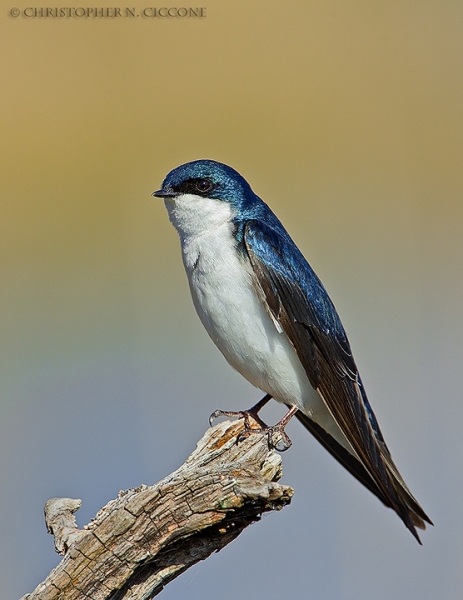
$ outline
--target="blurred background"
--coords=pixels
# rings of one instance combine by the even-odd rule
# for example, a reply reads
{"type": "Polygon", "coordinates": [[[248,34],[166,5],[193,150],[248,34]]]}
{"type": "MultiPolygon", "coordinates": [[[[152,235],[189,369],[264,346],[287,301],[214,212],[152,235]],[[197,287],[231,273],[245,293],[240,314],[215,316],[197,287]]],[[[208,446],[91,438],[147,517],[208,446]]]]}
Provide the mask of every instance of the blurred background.
{"type": "MultiPolygon", "coordinates": [[[[346,327],[369,397],[396,462],[414,494],[436,524],[423,533],[421,548],[396,516],[347,474],[295,421],[288,429],[294,445],[284,456],[284,482],[295,488],[294,501],[282,513],[266,516],[226,549],[185,573],[163,591],[163,599],[216,599],[233,600],[240,596],[275,600],[285,596],[334,600],[461,599],[463,592],[462,338],[463,246],[462,108],[463,104],[463,4],[451,1],[323,1],[205,0],[205,18],[26,17],[29,0],[17,0],[0,14],[1,193],[0,584],[2,600],[16,599],[33,589],[59,561],[43,521],[43,504],[54,495],[82,498],[84,504],[76,516],[81,527],[120,490],[157,481],[182,463],[206,428],[209,414],[216,408],[249,408],[262,395],[231,369],[206,335],[193,309],[176,236],[161,201],[150,196],[171,168],[191,160],[208,157],[234,166],[277,213],[326,286],[346,327]],[[14,6],[22,13],[16,18],[9,14],[14,6]]],[[[264,414],[270,423],[283,413],[276,405],[264,414]]],[[[150,4],[136,0],[138,15],[150,4]]],[[[91,7],[105,7],[109,3],[92,0],[91,7]]],[[[160,6],[185,7],[168,0],[160,6]]]]}

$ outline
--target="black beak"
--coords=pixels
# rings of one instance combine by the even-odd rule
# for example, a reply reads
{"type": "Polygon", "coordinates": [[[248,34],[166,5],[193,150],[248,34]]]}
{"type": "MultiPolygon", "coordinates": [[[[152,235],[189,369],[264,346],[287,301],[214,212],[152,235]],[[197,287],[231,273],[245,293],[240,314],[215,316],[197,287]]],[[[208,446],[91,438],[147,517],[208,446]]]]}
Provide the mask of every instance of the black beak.
{"type": "Polygon", "coordinates": [[[160,189],[160,190],[153,192],[152,195],[153,196],[161,198],[170,198],[175,197],[179,194],[178,193],[168,189],[160,189]]]}

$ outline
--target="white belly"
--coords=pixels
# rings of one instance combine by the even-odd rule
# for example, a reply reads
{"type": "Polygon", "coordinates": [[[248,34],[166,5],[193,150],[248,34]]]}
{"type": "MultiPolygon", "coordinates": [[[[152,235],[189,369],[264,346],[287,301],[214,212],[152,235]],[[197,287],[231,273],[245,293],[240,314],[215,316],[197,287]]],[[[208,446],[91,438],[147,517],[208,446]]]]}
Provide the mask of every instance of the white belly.
{"type": "Polygon", "coordinates": [[[213,231],[184,241],[183,246],[184,261],[194,305],[201,320],[208,333],[230,364],[255,386],[272,395],[276,400],[296,406],[309,416],[326,410],[321,400],[312,387],[290,341],[284,332],[279,331],[258,297],[252,283],[251,266],[237,254],[229,224],[225,224],[213,231]]]}

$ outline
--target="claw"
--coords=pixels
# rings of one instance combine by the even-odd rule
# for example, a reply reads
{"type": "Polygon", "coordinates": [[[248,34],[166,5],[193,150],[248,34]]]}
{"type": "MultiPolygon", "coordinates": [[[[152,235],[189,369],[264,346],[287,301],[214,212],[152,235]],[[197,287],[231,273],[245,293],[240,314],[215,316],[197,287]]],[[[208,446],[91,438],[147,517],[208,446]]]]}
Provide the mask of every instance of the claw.
{"type": "Polygon", "coordinates": [[[280,452],[285,452],[292,446],[292,442],[288,435],[284,430],[285,429],[276,425],[267,429],[268,441],[270,447],[280,452]]]}
{"type": "Polygon", "coordinates": [[[209,420],[209,424],[212,428],[213,422],[214,420],[222,416],[226,416],[232,418],[245,418],[245,411],[232,411],[216,410],[210,415],[209,420]]]}

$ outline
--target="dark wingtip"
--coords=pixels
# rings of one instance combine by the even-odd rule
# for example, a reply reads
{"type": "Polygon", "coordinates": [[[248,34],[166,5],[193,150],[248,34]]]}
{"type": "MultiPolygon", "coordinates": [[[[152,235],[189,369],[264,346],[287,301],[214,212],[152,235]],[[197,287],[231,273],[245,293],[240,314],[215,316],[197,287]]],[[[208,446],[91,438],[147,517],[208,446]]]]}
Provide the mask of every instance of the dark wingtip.
{"type": "Polygon", "coordinates": [[[415,527],[412,525],[406,524],[407,527],[411,532],[421,547],[423,544],[417,532],[415,527]]]}

